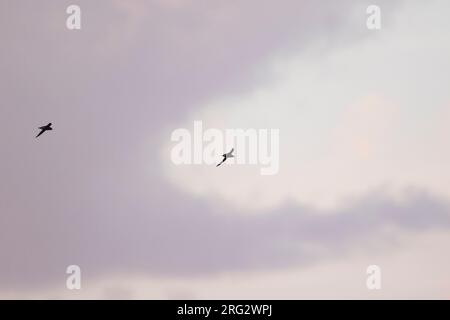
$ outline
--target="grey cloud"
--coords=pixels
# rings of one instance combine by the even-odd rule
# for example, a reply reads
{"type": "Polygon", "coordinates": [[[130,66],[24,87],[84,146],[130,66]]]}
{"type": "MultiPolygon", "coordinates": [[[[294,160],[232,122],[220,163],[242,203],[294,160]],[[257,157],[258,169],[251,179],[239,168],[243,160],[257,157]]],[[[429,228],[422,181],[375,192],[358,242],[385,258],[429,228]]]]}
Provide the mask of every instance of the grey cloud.
{"type": "Polygon", "coordinates": [[[324,259],[344,256],[354,249],[369,245],[375,250],[384,248],[387,240],[396,240],[396,233],[415,232],[436,229],[447,230],[450,225],[450,213],[448,205],[423,192],[414,192],[408,195],[408,200],[400,204],[381,194],[373,193],[344,210],[328,215],[306,208],[291,206],[257,216],[247,216],[222,209],[214,209],[208,205],[185,198],[181,194],[171,193],[161,187],[149,201],[136,201],[110,198],[107,205],[96,204],[97,208],[94,212],[91,206],[74,205],[62,215],[52,212],[56,210],[45,211],[21,221],[12,216],[7,216],[1,224],[11,231],[2,234],[1,250],[2,254],[1,286],[41,284],[56,281],[63,283],[65,265],[76,263],[82,267],[85,279],[116,272],[142,272],[155,275],[198,275],[224,271],[261,270],[316,263],[324,259]],[[386,235],[383,230],[387,227],[391,227],[391,235],[386,235]]]}

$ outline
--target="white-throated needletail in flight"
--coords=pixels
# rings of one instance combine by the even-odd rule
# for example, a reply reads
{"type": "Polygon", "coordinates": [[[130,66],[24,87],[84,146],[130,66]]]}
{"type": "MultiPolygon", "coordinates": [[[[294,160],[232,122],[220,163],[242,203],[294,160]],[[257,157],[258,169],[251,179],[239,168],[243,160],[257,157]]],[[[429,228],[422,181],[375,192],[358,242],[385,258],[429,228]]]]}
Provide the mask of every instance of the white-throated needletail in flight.
{"type": "Polygon", "coordinates": [[[46,131],[53,130],[52,126],[51,128],[52,123],[49,123],[46,125],[38,128],[41,130],[37,136],[35,137],[37,138],[41,135],[46,131]]]}
{"type": "Polygon", "coordinates": [[[234,150],[234,148],[232,148],[230,152],[222,155],[223,156],[223,160],[218,164],[217,165],[216,167],[220,166],[223,163],[229,158],[231,158],[235,156],[232,154],[234,150]]]}

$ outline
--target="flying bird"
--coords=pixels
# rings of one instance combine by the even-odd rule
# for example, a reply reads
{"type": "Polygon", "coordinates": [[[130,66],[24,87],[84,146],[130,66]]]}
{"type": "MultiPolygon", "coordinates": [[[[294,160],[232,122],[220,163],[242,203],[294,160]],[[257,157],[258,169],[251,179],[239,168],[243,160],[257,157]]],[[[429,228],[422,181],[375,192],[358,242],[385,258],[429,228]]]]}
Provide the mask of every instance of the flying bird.
{"type": "Polygon", "coordinates": [[[37,138],[41,135],[46,131],[53,130],[51,126],[53,124],[51,123],[48,124],[44,126],[38,128],[41,130],[37,136],[35,137],[37,138]]]}
{"type": "Polygon", "coordinates": [[[230,152],[222,155],[223,156],[223,160],[218,164],[215,166],[217,167],[221,165],[223,163],[229,158],[233,158],[235,156],[231,153],[233,153],[234,149],[233,147],[230,152]]]}

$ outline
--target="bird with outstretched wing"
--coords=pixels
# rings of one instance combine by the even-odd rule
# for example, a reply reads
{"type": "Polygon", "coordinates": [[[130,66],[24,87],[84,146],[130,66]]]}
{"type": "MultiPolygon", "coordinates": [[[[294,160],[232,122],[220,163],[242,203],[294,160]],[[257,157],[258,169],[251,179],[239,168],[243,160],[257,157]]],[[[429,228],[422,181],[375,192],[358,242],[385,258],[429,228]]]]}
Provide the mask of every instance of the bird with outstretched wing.
{"type": "Polygon", "coordinates": [[[234,150],[234,148],[232,148],[230,152],[222,155],[223,158],[221,162],[215,166],[217,167],[224,163],[228,158],[231,158],[235,156],[232,154],[234,150]]]}
{"type": "Polygon", "coordinates": [[[50,130],[54,130],[51,127],[52,123],[47,124],[46,126],[44,126],[37,128],[41,130],[37,136],[35,137],[37,138],[45,132],[50,130]]]}

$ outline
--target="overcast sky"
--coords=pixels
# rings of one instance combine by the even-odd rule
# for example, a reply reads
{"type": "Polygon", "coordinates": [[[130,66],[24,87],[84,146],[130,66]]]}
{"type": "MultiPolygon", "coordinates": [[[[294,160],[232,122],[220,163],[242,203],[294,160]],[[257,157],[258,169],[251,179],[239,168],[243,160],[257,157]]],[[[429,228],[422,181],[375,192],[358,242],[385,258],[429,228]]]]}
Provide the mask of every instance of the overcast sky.
{"type": "Polygon", "coordinates": [[[0,1],[0,117],[2,121],[0,175],[0,298],[289,298],[450,298],[450,239],[450,90],[450,37],[449,1],[375,1],[252,0],[246,1],[159,0],[37,1],[0,1]],[[193,130],[193,120],[202,120],[204,128],[280,129],[280,169],[277,175],[261,176],[256,165],[187,165],[175,166],[170,159],[171,133],[178,128],[193,130]],[[69,31],[66,27],[66,7],[75,3],[82,8],[82,30],[69,31]],[[82,291],[65,289],[67,265],[78,264],[82,271],[82,291]],[[366,288],[366,266],[378,264],[382,271],[382,290],[371,291],[366,288]],[[366,8],[373,3],[381,7],[381,30],[366,29],[366,8]],[[54,130],[36,139],[37,127],[53,122],[54,130]]]}

